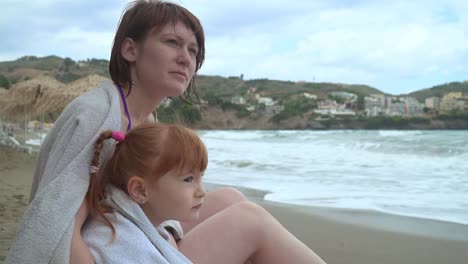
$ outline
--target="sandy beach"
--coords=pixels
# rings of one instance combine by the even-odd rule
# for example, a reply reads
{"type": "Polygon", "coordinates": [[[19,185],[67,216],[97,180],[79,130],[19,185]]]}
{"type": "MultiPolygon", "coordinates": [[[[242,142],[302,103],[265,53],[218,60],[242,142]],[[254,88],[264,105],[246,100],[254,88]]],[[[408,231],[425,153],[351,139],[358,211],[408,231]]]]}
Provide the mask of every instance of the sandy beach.
{"type": "MultiPolygon", "coordinates": [[[[459,224],[379,213],[379,212],[310,207],[276,203],[263,200],[264,192],[257,190],[244,188],[240,189],[250,199],[261,204],[289,230],[308,246],[316,251],[327,263],[348,264],[423,263],[428,264],[443,263],[464,264],[468,263],[468,226],[459,224]]],[[[27,154],[0,147],[0,261],[3,263],[15,233],[17,225],[27,205],[32,176],[34,168],[35,158],[27,154]]],[[[207,189],[214,189],[220,186],[212,184],[207,184],[207,189]]]]}

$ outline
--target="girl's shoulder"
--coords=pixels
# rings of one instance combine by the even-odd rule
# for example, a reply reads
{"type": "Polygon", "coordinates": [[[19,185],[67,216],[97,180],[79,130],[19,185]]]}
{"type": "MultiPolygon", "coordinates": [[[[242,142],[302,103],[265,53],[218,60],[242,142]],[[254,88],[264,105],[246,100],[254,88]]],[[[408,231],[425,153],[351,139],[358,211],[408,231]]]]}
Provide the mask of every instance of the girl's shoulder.
{"type": "Polygon", "coordinates": [[[106,215],[113,225],[116,231],[114,240],[112,240],[112,233],[111,228],[98,219],[89,219],[83,227],[82,235],[84,240],[89,247],[94,258],[102,263],[149,263],[161,258],[157,251],[151,242],[139,228],[129,220],[117,212],[115,213],[106,215]]]}

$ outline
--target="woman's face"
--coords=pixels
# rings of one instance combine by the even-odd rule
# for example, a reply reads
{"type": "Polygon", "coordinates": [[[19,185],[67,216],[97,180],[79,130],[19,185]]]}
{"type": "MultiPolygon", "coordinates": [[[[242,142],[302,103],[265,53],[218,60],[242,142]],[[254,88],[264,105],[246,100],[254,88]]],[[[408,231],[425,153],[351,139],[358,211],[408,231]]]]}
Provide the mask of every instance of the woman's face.
{"type": "Polygon", "coordinates": [[[187,88],[195,72],[196,64],[196,56],[198,52],[198,45],[194,33],[181,22],[174,24],[169,24],[165,26],[158,32],[150,32],[146,38],[142,43],[137,44],[135,61],[132,65],[134,66],[134,79],[147,95],[159,100],[169,97],[181,95],[187,88]]]}

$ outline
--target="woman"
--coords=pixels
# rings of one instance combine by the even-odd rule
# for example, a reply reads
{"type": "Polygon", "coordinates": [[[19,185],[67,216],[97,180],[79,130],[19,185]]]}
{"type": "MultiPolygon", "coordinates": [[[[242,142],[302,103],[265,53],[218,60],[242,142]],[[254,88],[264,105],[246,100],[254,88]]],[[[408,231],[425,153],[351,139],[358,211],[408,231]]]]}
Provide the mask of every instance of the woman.
{"type": "MultiPolygon", "coordinates": [[[[29,206],[19,227],[16,239],[5,263],[94,263],[91,253],[81,236],[81,229],[89,214],[85,198],[89,182],[89,163],[93,154],[92,148],[99,132],[106,129],[117,130],[126,133],[133,127],[146,122],[155,122],[153,111],[163,99],[184,94],[186,99],[191,100],[196,93],[194,85],[195,75],[204,61],[204,33],[199,20],[186,9],[175,4],[158,1],[135,1],[124,13],[114,40],[109,69],[113,82],[103,82],[96,89],[75,99],[64,111],[44,142],[38,157],[29,206]]],[[[261,207],[246,201],[245,197],[235,189],[226,188],[206,194],[198,221],[182,222],[183,235],[178,222],[168,222],[165,226],[172,234],[171,243],[194,263],[239,263],[248,259],[255,263],[274,263],[268,261],[273,259],[278,263],[322,263],[321,259],[287,231],[261,207]]],[[[108,156],[111,149],[108,145],[103,152],[103,157],[108,156]]]]}

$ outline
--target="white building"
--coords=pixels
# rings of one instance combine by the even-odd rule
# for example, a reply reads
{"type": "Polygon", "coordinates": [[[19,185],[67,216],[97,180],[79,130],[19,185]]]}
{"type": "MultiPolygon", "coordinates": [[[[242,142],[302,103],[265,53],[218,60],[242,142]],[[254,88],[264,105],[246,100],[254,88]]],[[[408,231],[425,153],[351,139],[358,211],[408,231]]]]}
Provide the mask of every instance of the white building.
{"type": "Polygon", "coordinates": [[[304,97],[310,99],[317,100],[317,96],[306,92],[304,92],[303,95],[304,97]]]}
{"type": "Polygon", "coordinates": [[[235,96],[231,98],[231,103],[239,105],[242,105],[246,104],[246,99],[243,97],[239,96],[235,96]]]}
{"type": "Polygon", "coordinates": [[[356,94],[340,91],[336,92],[331,92],[330,95],[343,98],[344,99],[347,101],[353,101],[357,100],[357,96],[356,94]]]}
{"type": "Polygon", "coordinates": [[[364,97],[364,103],[367,114],[367,116],[377,116],[385,114],[385,97],[377,96],[373,96],[371,97],[364,97]]]}
{"type": "Polygon", "coordinates": [[[266,106],[271,106],[276,104],[276,103],[272,98],[266,97],[259,97],[258,96],[257,101],[259,104],[264,104],[266,106]]]}
{"type": "Polygon", "coordinates": [[[265,113],[268,115],[274,115],[279,113],[283,111],[284,110],[284,106],[280,105],[266,105],[265,109],[265,113]]]}
{"type": "Polygon", "coordinates": [[[323,115],[334,116],[353,116],[357,114],[353,111],[348,109],[317,109],[313,111],[315,113],[323,115]]]}
{"type": "Polygon", "coordinates": [[[440,108],[441,98],[437,97],[429,97],[425,99],[425,105],[427,108],[434,109],[438,109],[440,108]]]}
{"type": "Polygon", "coordinates": [[[328,100],[319,101],[318,104],[318,109],[344,109],[345,107],[345,105],[338,104],[336,101],[329,100],[327,99],[328,100]]]}

